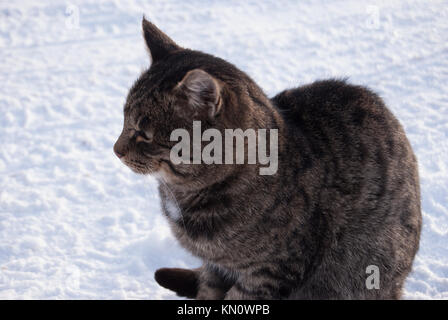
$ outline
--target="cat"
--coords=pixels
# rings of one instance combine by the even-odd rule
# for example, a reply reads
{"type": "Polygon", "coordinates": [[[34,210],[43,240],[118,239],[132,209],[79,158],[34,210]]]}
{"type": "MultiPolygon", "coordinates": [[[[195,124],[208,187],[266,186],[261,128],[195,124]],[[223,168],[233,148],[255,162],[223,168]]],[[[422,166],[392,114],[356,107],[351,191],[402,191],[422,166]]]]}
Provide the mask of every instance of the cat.
{"type": "Polygon", "coordinates": [[[142,74],[130,89],[124,108],[124,128],[114,147],[114,151],[124,164],[138,174],[152,174],[158,179],[162,210],[176,238],[183,247],[204,262],[198,269],[162,268],[156,271],[155,279],[160,285],[188,298],[203,299],[400,299],[404,282],[412,267],[413,260],[418,250],[421,227],[420,191],[417,161],[402,127],[378,95],[364,87],[349,84],[344,80],[330,79],[283,91],[270,100],[250,77],[230,63],[211,55],[181,47],[150,22],[143,18],[143,36],[152,61],[150,68],[142,74]],[[222,132],[226,129],[275,129],[278,133],[278,171],[271,175],[259,175],[260,164],[185,164],[172,164],[169,152],[176,142],[170,139],[172,131],[181,127],[191,133],[193,121],[201,121],[202,130],[213,128],[222,132]],[[378,285],[369,286],[369,271],[372,266],[377,270],[378,285]]]}

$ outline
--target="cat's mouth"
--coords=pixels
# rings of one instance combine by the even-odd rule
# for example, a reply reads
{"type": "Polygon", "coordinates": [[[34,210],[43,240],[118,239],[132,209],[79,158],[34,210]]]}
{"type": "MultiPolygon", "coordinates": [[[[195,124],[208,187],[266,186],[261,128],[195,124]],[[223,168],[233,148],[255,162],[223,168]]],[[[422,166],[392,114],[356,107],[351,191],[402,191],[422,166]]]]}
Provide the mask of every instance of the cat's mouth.
{"type": "Polygon", "coordinates": [[[161,159],[155,160],[150,163],[144,163],[139,161],[127,159],[122,159],[122,162],[128,167],[135,173],[145,175],[153,175],[156,177],[161,177],[165,180],[171,180],[176,177],[181,178],[185,176],[185,175],[177,169],[175,167],[169,160],[161,159]]]}
{"type": "Polygon", "coordinates": [[[146,156],[144,160],[140,159],[133,159],[128,156],[125,156],[120,158],[121,161],[136,174],[145,175],[153,175],[156,179],[161,179],[165,182],[181,182],[187,177],[186,173],[182,172],[179,167],[175,165],[171,162],[169,158],[163,157],[150,157],[146,156]]]}
{"type": "Polygon", "coordinates": [[[141,174],[146,175],[151,174],[159,170],[160,166],[161,165],[157,165],[155,168],[153,164],[149,164],[141,162],[137,160],[123,159],[121,159],[124,164],[128,167],[134,172],[138,174],[141,174]]]}

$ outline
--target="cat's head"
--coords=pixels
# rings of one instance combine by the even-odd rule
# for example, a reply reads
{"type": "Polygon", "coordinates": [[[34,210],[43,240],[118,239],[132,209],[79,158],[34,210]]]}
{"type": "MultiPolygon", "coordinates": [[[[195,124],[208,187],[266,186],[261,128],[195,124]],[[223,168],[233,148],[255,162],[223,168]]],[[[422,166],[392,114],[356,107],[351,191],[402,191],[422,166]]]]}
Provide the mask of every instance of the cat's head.
{"type": "Polygon", "coordinates": [[[255,118],[249,111],[251,104],[249,94],[256,86],[250,78],[231,64],[223,60],[201,52],[182,48],[150,22],[143,19],[143,35],[152,60],[151,67],[140,76],[129,91],[124,110],[124,123],[123,130],[114,146],[114,151],[121,160],[136,173],[161,175],[170,180],[178,182],[192,177],[199,180],[208,172],[207,176],[220,174],[216,170],[231,170],[228,165],[223,167],[200,165],[174,165],[170,159],[170,148],[177,143],[169,140],[174,129],[186,129],[193,137],[193,120],[201,121],[202,131],[208,128],[215,128],[223,132],[225,128],[250,128],[255,118]]]}

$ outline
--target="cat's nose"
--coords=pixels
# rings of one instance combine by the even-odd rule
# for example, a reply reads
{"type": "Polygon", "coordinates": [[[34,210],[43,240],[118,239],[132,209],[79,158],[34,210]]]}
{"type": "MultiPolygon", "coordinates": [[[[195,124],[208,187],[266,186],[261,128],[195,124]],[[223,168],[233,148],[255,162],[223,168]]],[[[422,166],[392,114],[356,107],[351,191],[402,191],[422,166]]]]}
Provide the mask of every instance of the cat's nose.
{"type": "Polygon", "coordinates": [[[116,155],[118,158],[121,158],[125,155],[120,153],[114,149],[114,151],[116,155]]]}
{"type": "Polygon", "coordinates": [[[114,149],[114,152],[119,159],[120,157],[120,159],[125,156],[125,153],[121,150],[118,148],[117,143],[114,146],[113,151],[114,149]]]}

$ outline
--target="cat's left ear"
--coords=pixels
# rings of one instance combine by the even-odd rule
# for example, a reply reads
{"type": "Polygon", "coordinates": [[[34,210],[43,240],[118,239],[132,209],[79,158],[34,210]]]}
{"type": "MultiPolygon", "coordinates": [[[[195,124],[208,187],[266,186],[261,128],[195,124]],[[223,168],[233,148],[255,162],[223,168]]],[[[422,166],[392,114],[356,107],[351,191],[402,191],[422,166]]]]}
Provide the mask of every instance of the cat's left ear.
{"type": "Polygon", "coordinates": [[[216,79],[208,73],[200,69],[195,69],[188,72],[176,87],[176,90],[180,91],[187,100],[188,108],[193,115],[206,115],[209,119],[213,119],[219,112],[222,106],[221,91],[221,86],[218,80],[216,79]]]}
{"type": "Polygon", "coordinates": [[[159,60],[166,56],[170,53],[177,50],[182,49],[175,42],[153,24],[145,19],[143,16],[142,26],[144,38],[149,52],[152,58],[152,62],[159,60]]]}

